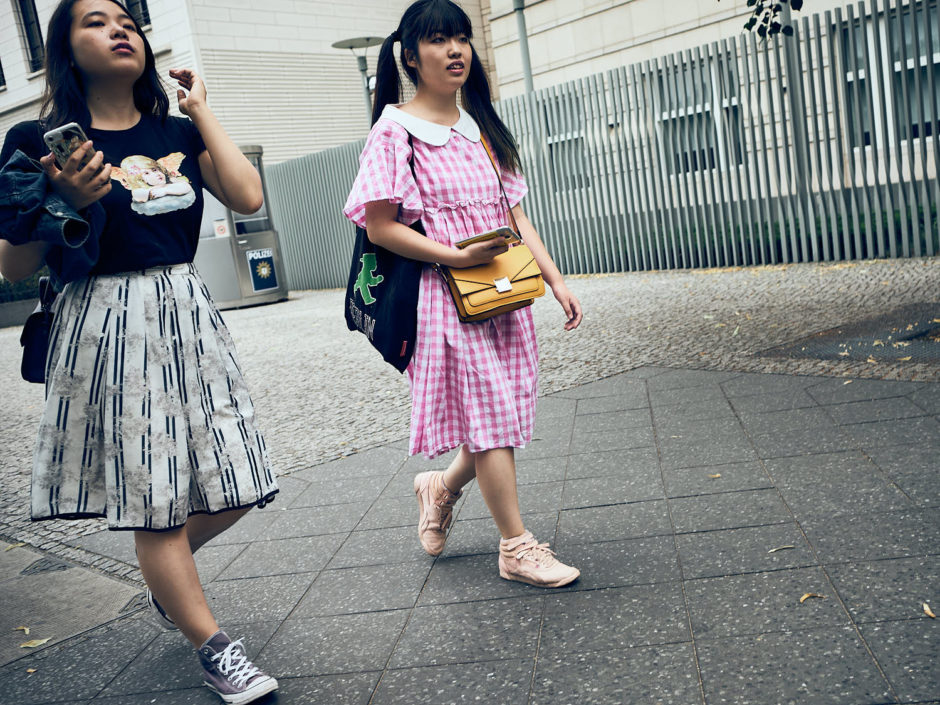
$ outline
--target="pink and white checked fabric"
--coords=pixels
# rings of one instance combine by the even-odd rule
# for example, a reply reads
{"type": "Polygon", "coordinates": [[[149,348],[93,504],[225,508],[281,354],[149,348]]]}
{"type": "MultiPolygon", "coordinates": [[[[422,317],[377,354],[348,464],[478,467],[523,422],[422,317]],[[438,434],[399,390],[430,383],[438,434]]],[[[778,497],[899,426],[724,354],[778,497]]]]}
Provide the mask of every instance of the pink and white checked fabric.
{"type": "MultiPolygon", "coordinates": [[[[523,447],[531,440],[537,393],[538,352],[531,308],[524,308],[478,323],[461,323],[446,285],[438,274],[427,266],[422,273],[418,309],[418,331],[414,354],[408,370],[412,397],[410,454],[424,453],[430,459],[465,443],[472,452],[504,447],[523,447]]],[[[360,159],[360,169],[343,211],[349,219],[365,228],[365,203],[384,200],[401,205],[399,220],[408,225],[421,218],[429,237],[446,245],[509,223],[496,175],[481,143],[473,142],[454,130],[445,146],[433,146],[413,137],[416,184],[408,163],[411,150],[405,128],[390,120],[381,118],[372,129],[360,159]]],[[[528,191],[521,175],[502,171],[502,179],[510,203],[514,207],[528,191]]]]}

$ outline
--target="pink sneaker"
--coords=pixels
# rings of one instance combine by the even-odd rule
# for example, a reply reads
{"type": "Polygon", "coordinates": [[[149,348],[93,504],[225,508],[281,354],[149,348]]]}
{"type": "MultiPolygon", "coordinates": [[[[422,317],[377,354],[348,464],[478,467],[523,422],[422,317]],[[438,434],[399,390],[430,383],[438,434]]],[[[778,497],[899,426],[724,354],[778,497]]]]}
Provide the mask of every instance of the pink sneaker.
{"type": "Polygon", "coordinates": [[[553,551],[548,548],[548,543],[539,544],[531,532],[527,531],[517,537],[500,540],[499,571],[502,578],[526,583],[539,587],[551,588],[565,586],[580,577],[580,571],[576,568],[564,564],[557,560],[553,551]]]}
{"type": "Polygon", "coordinates": [[[451,522],[453,506],[462,493],[454,493],[444,486],[442,471],[429,471],[417,475],[414,481],[414,488],[419,506],[419,519],[418,534],[423,549],[432,556],[437,556],[443,551],[447,530],[451,522]]]}

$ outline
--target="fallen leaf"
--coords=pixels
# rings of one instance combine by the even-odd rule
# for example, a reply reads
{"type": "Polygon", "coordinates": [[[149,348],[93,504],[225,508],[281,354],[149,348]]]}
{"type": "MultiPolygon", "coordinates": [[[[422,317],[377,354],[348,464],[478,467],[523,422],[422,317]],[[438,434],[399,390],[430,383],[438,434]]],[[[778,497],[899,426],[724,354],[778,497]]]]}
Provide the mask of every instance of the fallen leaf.
{"type": "Polygon", "coordinates": [[[842,384],[847,385],[853,383],[853,380],[847,380],[842,384]]]}
{"type": "Polygon", "coordinates": [[[849,351],[843,351],[838,353],[839,356],[847,356],[850,354],[849,351]]]}
{"type": "Polygon", "coordinates": [[[715,327],[726,327],[727,324],[723,323],[717,323],[715,327]]]}
{"type": "Polygon", "coordinates": [[[931,321],[934,323],[940,323],[940,318],[936,318],[931,321]]]}
{"type": "Polygon", "coordinates": [[[709,474],[708,477],[712,479],[717,479],[721,477],[721,474],[719,473],[715,473],[717,474],[709,474]]]}
{"type": "Polygon", "coordinates": [[[17,544],[12,544],[7,546],[4,550],[5,552],[11,550],[15,548],[21,547],[27,545],[24,543],[15,543],[17,544]]]}
{"type": "Polygon", "coordinates": [[[23,631],[25,635],[29,635],[30,630],[28,626],[21,626],[14,628],[14,631],[23,631]]]}
{"type": "Polygon", "coordinates": [[[904,356],[906,357],[901,357],[897,359],[900,361],[910,361],[912,358],[912,356],[904,356]]]}
{"type": "Polygon", "coordinates": [[[43,639],[36,639],[25,642],[20,644],[20,648],[34,648],[42,645],[51,640],[51,637],[43,639]]]}
{"type": "Polygon", "coordinates": [[[785,546],[780,546],[769,550],[767,554],[771,554],[779,551],[791,549],[795,549],[795,545],[783,545],[785,546]]]}
{"type": "Polygon", "coordinates": [[[805,593],[800,599],[799,601],[802,605],[807,599],[814,598],[825,599],[824,595],[813,593],[805,593]]]}
{"type": "Polygon", "coordinates": [[[935,620],[936,616],[932,611],[929,606],[927,602],[923,603],[923,610],[926,615],[935,620]]]}
{"type": "Polygon", "coordinates": [[[714,318],[714,316],[709,314],[705,314],[704,316],[703,314],[703,318],[707,320],[710,320],[714,318]]]}
{"type": "Polygon", "coordinates": [[[732,337],[734,337],[738,334],[740,326],[736,326],[732,334],[732,337]]]}
{"type": "Polygon", "coordinates": [[[898,341],[891,344],[895,348],[903,347],[907,347],[911,344],[910,341],[898,341]]]}
{"type": "Polygon", "coordinates": [[[873,341],[873,346],[879,346],[884,347],[884,342],[881,340],[877,339],[873,341]]]}
{"type": "Polygon", "coordinates": [[[29,668],[25,671],[29,674],[35,673],[38,670],[35,668],[29,668]]]}
{"type": "Polygon", "coordinates": [[[914,324],[908,324],[906,328],[907,331],[909,331],[913,330],[914,326],[914,324]]]}
{"type": "Polygon", "coordinates": [[[867,358],[866,362],[871,363],[877,363],[877,362],[871,355],[867,358]]]}

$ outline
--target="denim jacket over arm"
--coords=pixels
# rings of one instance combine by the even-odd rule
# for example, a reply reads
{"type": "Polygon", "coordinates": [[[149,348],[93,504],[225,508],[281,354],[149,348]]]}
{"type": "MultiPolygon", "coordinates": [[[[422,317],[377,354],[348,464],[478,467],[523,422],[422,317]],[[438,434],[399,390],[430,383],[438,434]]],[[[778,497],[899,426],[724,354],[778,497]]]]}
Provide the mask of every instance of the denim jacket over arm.
{"type": "Polygon", "coordinates": [[[50,242],[52,246],[46,256],[46,262],[52,272],[56,288],[87,275],[99,257],[99,240],[105,221],[105,211],[98,201],[78,213],[50,187],[48,177],[37,163],[20,150],[16,151],[0,171],[0,238],[17,245],[40,241],[50,242]]]}

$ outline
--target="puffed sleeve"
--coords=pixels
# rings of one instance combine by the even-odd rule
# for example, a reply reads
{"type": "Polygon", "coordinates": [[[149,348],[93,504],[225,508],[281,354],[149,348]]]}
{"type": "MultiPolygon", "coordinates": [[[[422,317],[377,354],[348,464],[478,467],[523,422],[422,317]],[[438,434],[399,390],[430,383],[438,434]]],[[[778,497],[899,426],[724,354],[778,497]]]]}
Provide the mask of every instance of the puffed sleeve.
{"type": "Polygon", "coordinates": [[[505,191],[511,207],[514,207],[519,204],[528,192],[528,187],[523,175],[519,172],[501,168],[501,177],[505,191]]]}
{"type": "Polygon", "coordinates": [[[360,227],[366,227],[365,205],[375,201],[386,201],[400,205],[398,220],[409,226],[423,216],[424,210],[420,194],[409,163],[412,151],[406,130],[398,124],[386,119],[380,119],[372,129],[360,157],[360,168],[343,210],[346,217],[360,227]]]}

